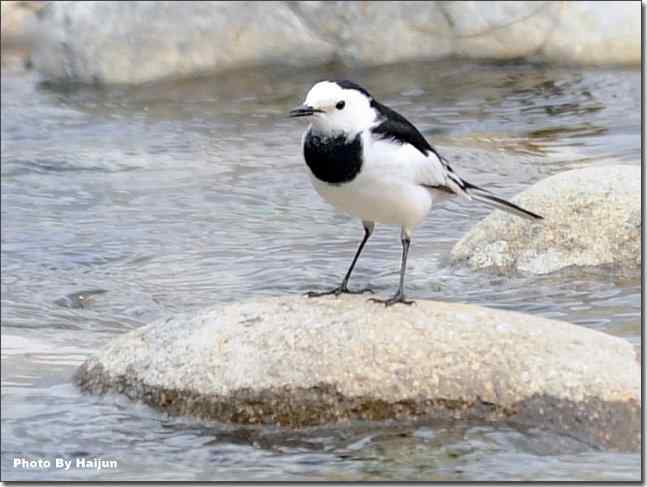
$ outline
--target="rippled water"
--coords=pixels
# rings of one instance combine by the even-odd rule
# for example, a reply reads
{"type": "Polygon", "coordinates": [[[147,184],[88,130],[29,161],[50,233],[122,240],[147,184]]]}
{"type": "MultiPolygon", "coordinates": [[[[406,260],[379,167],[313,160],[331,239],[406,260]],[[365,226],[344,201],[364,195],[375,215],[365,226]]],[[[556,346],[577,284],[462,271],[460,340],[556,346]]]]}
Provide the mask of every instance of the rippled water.
{"type": "MultiPolygon", "coordinates": [[[[309,184],[299,147],[303,125],[284,116],[316,80],[334,77],[354,78],[415,122],[465,177],[509,196],[554,173],[591,164],[640,163],[640,71],[563,69],[523,64],[490,65],[448,62],[353,70],[332,67],[305,71],[259,69],[220,77],[134,88],[97,89],[40,85],[30,72],[2,72],[2,480],[48,479],[183,480],[251,479],[258,480],[452,479],[639,480],[639,453],[610,453],[557,434],[485,424],[427,424],[355,423],[300,431],[252,430],[171,417],[116,396],[96,397],[80,394],[70,379],[79,364],[111,338],[167,314],[255,296],[302,292],[336,284],[349,262],[362,232],[358,222],[335,212],[321,201],[309,184]],[[117,470],[25,470],[12,467],[14,457],[50,459],[82,456],[118,460],[117,470]]],[[[640,347],[640,275],[617,275],[607,270],[569,270],[541,277],[506,277],[454,268],[446,263],[451,246],[489,211],[483,207],[450,202],[437,210],[416,231],[409,260],[408,287],[413,297],[469,302],[562,319],[623,337],[640,347]]],[[[370,283],[386,296],[396,288],[400,249],[398,229],[379,225],[353,277],[356,284],[370,283]]]]}

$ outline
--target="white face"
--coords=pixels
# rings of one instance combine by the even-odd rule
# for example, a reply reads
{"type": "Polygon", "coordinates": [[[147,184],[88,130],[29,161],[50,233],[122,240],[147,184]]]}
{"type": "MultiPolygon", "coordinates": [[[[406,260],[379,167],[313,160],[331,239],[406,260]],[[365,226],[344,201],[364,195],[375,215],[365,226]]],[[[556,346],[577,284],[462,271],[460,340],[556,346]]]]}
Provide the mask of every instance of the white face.
{"type": "Polygon", "coordinates": [[[376,112],[370,105],[370,99],[360,92],[353,89],[344,89],[333,82],[323,81],[314,85],[308,93],[304,104],[316,110],[314,114],[310,117],[314,128],[326,133],[339,132],[353,134],[365,129],[376,121],[376,112]]]}

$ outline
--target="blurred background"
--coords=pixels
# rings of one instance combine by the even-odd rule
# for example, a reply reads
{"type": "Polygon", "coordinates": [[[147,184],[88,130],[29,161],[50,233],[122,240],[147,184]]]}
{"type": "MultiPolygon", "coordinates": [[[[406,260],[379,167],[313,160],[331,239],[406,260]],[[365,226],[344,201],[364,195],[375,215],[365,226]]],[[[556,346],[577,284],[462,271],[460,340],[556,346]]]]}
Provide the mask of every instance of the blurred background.
{"type": "MultiPolygon", "coordinates": [[[[304,125],[286,117],[288,109],[300,103],[311,85],[322,79],[351,78],[412,120],[465,177],[508,197],[555,173],[589,165],[641,164],[640,2],[28,2],[2,1],[1,151],[2,199],[2,480],[405,480],[639,480],[639,452],[607,452],[558,434],[486,424],[362,425],[287,433],[268,429],[253,433],[226,426],[170,417],[119,397],[99,398],[80,394],[70,379],[79,364],[109,339],[167,314],[194,310],[222,302],[318,289],[337,283],[362,233],[359,223],[327,207],[311,188],[299,148],[304,125]],[[82,455],[119,460],[118,472],[20,471],[11,466],[12,457],[68,457],[82,455]]],[[[640,347],[640,272],[570,269],[542,276],[501,276],[453,267],[446,262],[452,245],[489,212],[484,206],[450,203],[436,210],[417,231],[407,276],[412,297],[467,302],[557,318],[622,337],[640,347]]],[[[384,294],[396,283],[400,248],[397,228],[380,227],[354,275],[355,282],[371,284],[384,294]]]]}

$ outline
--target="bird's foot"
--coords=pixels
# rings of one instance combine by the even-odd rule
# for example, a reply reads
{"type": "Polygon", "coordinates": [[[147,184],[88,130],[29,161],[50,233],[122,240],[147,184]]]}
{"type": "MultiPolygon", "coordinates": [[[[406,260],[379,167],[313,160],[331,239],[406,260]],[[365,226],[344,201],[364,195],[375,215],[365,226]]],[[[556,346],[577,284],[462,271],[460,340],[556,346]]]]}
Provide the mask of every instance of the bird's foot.
{"type": "Polygon", "coordinates": [[[387,299],[371,298],[368,300],[370,301],[383,304],[387,307],[399,303],[409,305],[415,304],[413,300],[406,300],[403,293],[398,292],[395,296],[387,299]]]}
{"type": "Polygon", "coordinates": [[[346,285],[342,285],[338,287],[329,291],[318,292],[314,291],[307,292],[306,296],[310,298],[319,297],[330,295],[338,296],[342,294],[349,294],[353,295],[367,293],[375,294],[373,290],[369,288],[366,288],[358,290],[350,290],[346,285]]]}

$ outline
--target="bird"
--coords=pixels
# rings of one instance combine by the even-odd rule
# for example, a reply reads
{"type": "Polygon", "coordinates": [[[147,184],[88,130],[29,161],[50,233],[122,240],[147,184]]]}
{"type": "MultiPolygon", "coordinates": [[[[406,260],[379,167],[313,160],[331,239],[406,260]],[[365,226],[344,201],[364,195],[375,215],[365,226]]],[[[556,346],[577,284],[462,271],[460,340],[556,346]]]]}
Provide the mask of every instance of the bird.
{"type": "Polygon", "coordinates": [[[351,275],[359,257],[374,231],[376,223],[400,225],[401,254],[399,287],[395,295],[387,299],[370,298],[370,300],[389,306],[399,303],[409,305],[415,302],[405,297],[405,277],[408,254],[414,228],[421,223],[435,204],[457,196],[469,201],[478,201],[490,206],[533,221],[540,221],[543,217],[506,200],[483,188],[469,182],[457,174],[447,159],[434,148],[413,124],[398,112],[381,103],[362,86],[350,80],[325,80],[316,83],[307,93],[304,103],[288,112],[291,118],[307,117],[310,122],[302,138],[302,151],[314,188],[323,199],[342,212],[361,220],[364,234],[351,263],[340,285],[329,291],[307,293],[308,297],[374,292],[370,289],[351,290],[348,286],[351,275]]]}

